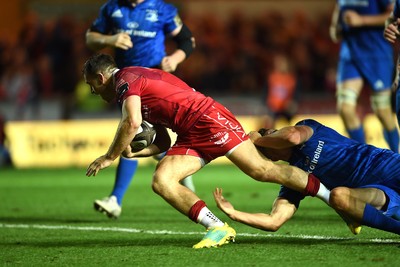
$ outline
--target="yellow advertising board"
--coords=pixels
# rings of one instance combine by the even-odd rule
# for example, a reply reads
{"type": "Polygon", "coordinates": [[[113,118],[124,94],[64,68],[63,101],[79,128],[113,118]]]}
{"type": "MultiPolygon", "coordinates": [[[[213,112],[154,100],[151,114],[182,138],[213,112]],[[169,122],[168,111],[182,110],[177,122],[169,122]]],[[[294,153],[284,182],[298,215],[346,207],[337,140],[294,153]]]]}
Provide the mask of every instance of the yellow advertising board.
{"type": "MultiPolygon", "coordinates": [[[[110,119],[108,120],[87,120],[65,121],[41,121],[19,122],[9,122],[6,126],[6,133],[8,140],[8,144],[13,163],[18,168],[45,167],[68,167],[72,166],[85,167],[95,159],[106,152],[115,134],[119,120],[117,119],[110,119]]],[[[367,115],[365,118],[365,129],[367,142],[379,147],[387,148],[382,132],[382,127],[377,119],[374,115],[367,115]]],[[[290,122],[293,124],[302,119],[311,118],[337,130],[340,133],[346,135],[343,123],[338,115],[298,115],[290,122]]],[[[239,116],[238,118],[246,132],[259,129],[265,125],[265,117],[261,116],[239,116]]],[[[155,164],[153,157],[147,158],[139,158],[140,164],[155,164]]],[[[217,164],[229,162],[224,156],[212,162],[217,164]]],[[[283,121],[278,121],[275,127],[280,128],[288,124],[283,121]]],[[[170,132],[173,142],[176,136],[170,132]]]]}
{"type": "MultiPolygon", "coordinates": [[[[11,122],[6,125],[6,134],[9,141],[9,148],[13,163],[17,168],[36,167],[49,167],[86,166],[95,159],[105,153],[111,143],[117,128],[119,121],[114,119],[112,120],[87,120],[65,121],[47,121],[15,122],[11,122]]],[[[147,158],[142,161],[152,160],[147,158]]]]}

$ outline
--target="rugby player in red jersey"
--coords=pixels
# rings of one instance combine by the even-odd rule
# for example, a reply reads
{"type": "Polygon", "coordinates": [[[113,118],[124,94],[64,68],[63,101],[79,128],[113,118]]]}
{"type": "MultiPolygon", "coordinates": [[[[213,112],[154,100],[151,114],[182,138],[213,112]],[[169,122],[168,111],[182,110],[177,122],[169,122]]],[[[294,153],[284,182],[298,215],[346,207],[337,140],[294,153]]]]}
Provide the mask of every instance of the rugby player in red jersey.
{"type": "Polygon", "coordinates": [[[107,152],[91,163],[86,172],[86,176],[94,176],[101,170],[111,165],[113,161],[122,154],[127,157],[135,157],[150,156],[163,152],[154,144],[138,152],[132,152],[129,145],[143,120],[169,128],[177,134],[177,139],[174,145],[167,151],[166,155],[158,164],[154,173],[152,185],[153,190],[177,210],[195,222],[201,224],[207,229],[207,233],[201,241],[193,246],[195,248],[216,247],[233,241],[236,234],[235,230],[219,219],[209,210],[205,203],[195,193],[179,183],[184,178],[197,172],[208,163],[221,156],[225,156],[245,173],[257,181],[278,183],[307,195],[317,196],[321,198],[329,196],[329,192],[319,181],[316,177],[289,165],[276,164],[261,155],[233,114],[221,104],[197,91],[175,76],[162,70],[139,67],[129,67],[118,69],[112,57],[104,54],[98,54],[87,60],[83,68],[84,79],[91,89],[92,93],[100,96],[107,102],[118,101],[122,108],[122,116],[114,139],[107,152]]]}

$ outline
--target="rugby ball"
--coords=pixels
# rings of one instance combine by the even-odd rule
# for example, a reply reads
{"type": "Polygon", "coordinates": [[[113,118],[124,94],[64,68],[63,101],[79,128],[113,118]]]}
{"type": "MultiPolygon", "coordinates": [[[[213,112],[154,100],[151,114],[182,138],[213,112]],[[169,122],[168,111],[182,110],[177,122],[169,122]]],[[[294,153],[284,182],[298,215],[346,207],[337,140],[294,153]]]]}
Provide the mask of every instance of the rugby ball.
{"type": "Polygon", "coordinates": [[[137,133],[133,139],[130,145],[133,152],[137,152],[147,147],[153,143],[155,139],[156,135],[156,131],[153,125],[146,121],[143,121],[140,126],[137,133]]]}

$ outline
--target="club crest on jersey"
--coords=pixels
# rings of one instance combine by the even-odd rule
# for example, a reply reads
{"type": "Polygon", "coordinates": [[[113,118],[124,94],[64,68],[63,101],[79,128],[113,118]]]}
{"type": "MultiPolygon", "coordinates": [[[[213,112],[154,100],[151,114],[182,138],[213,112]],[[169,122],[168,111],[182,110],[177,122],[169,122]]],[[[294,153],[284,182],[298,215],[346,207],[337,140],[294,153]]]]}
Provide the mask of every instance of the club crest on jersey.
{"type": "Polygon", "coordinates": [[[158,11],[156,10],[146,10],[146,13],[145,20],[152,22],[157,22],[158,20],[158,11]]]}
{"type": "Polygon", "coordinates": [[[128,24],[127,22],[127,27],[133,29],[140,27],[138,26],[140,25],[136,22],[129,22],[128,24]]]}
{"type": "Polygon", "coordinates": [[[214,141],[214,144],[223,146],[228,143],[232,139],[229,139],[229,133],[225,132],[218,132],[217,134],[213,135],[210,139],[211,142],[213,140],[219,138],[218,140],[214,141]]]}

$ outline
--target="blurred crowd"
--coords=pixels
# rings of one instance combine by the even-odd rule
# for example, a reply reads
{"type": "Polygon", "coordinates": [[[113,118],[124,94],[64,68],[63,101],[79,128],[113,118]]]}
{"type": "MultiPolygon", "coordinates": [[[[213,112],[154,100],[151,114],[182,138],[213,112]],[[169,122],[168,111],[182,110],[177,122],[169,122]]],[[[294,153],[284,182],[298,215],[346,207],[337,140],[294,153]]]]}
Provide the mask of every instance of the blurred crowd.
{"type": "Polygon", "coordinates": [[[253,95],[261,94],[266,81],[266,75],[272,70],[275,55],[284,53],[294,67],[295,71],[301,81],[301,91],[309,92],[333,90],[332,72],[336,69],[338,45],[333,43],[329,38],[330,13],[312,19],[306,16],[303,12],[299,11],[288,17],[277,11],[266,11],[261,15],[253,17],[246,17],[239,10],[230,14],[227,20],[222,20],[211,14],[205,14],[198,17],[187,14],[183,19],[190,27],[196,38],[196,51],[180,69],[185,80],[213,94],[253,95]]]}
{"type": "MultiPolygon", "coordinates": [[[[206,94],[213,96],[251,96],[258,97],[266,104],[265,97],[268,74],[272,71],[274,59],[277,55],[286,57],[292,67],[293,73],[298,82],[300,94],[328,94],[334,92],[335,82],[335,73],[338,45],[333,43],[329,37],[330,14],[321,14],[317,17],[310,18],[300,11],[287,16],[275,11],[266,11],[261,15],[250,17],[244,15],[239,11],[231,12],[226,20],[212,14],[194,15],[181,10],[182,18],[191,30],[196,39],[196,49],[189,59],[179,66],[175,74],[182,78],[190,85],[206,94]]],[[[93,19],[82,20],[68,14],[54,19],[42,20],[35,12],[31,11],[26,14],[17,43],[0,42],[0,102],[13,102],[15,109],[15,117],[7,119],[23,120],[28,108],[34,113],[38,111],[42,100],[60,101],[62,110],[60,119],[70,119],[75,110],[99,110],[111,108],[101,102],[93,102],[88,88],[82,83],[81,70],[83,63],[92,53],[85,47],[85,33],[93,19]]]]}
{"type": "Polygon", "coordinates": [[[30,108],[33,113],[37,112],[42,99],[62,99],[62,119],[68,119],[74,104],[74,92],[81,75],[80,71],[82,62],[89,54],[84,42],[84,34],[88,25],[78,21],[71,16],[66,15],[53,20],[42,21],[35,12],[31,11],[26,14],[23,25],[19,34],[19,38],[15,44],[3,42],[0,46],[0,100],[13,102],[15,109],[15,117],[10,119],[23,119],[27,108],[30,108]]]}

